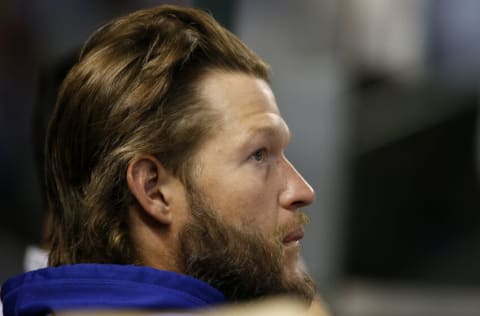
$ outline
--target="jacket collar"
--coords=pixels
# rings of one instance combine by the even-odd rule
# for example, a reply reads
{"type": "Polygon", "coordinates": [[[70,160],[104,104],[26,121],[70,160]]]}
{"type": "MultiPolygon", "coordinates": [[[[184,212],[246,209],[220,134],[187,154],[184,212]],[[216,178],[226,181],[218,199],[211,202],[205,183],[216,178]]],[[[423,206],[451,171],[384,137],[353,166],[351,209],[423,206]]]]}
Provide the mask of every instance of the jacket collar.
{"type": "Polygon", "coordinates": [[[5,316],[36,315],[43,315],[52,311],[92,308],[97,309],[137,309],[166,310],[200,308],[225,302],[225,298],[220,292],[203,281],[182,274],[145,267],[126,265],[97,264],[77,264],[37,270],[20,275],[9,280],[3,285],[1,293],[5,316]]]}

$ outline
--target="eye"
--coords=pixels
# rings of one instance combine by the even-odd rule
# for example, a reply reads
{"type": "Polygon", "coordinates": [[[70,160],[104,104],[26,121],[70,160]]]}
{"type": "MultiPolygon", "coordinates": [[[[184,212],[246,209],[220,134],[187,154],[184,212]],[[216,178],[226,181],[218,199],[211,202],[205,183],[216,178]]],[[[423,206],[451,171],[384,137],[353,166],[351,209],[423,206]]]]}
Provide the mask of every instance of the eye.
{"type": "Polygon", "coordinates": [[[264,148],[263,148],[256,150],[250,157],[257,162],[264,162],[267,157],[267,150],[264,148]]]}

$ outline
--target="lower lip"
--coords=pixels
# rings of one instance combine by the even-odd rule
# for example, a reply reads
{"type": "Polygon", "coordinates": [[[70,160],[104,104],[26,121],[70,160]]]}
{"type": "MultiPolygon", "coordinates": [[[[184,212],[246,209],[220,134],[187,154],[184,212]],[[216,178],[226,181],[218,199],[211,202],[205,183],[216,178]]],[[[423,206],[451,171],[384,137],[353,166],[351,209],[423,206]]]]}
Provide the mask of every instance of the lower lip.
{"type": "Polygon", "coordinates": [[[295,240],[297,241],[286,242],[288,243],[284,243],[282,244],[286,247],[301,247],[301,244],[299,240],[295,240]]]}

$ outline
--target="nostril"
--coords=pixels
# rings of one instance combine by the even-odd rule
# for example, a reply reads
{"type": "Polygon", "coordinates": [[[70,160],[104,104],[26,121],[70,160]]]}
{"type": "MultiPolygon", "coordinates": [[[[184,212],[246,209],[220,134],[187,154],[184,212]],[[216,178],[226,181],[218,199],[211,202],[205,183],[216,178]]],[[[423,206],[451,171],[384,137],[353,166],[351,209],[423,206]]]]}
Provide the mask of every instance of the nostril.
{"type": "Polygon", "coordinates": [[[290,203],[290,204],[288,208],[289,210],[294,212],[299,210],[311,204],[311,201],[299,200],[290,203]]]}
{"type": "Polygon", "coordinates": [[[308,203],[304,201],[296,201],[292,203],[292,208],[299,209],[304,207],[308,205],[310,203],[308,203]]]}

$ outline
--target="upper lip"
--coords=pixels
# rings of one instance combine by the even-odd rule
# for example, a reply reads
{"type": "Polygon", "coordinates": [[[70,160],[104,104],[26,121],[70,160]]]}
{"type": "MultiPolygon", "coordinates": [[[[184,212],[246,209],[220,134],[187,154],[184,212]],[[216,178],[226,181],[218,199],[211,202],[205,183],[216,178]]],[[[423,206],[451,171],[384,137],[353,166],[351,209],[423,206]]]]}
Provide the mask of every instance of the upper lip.
{"type": "Polygon", "coordinates": [[[295,242],[303,238],[304,236],[304,231],[301,227],[294,230],[287,234],[283,240],[283,243],[295,242]]]}

